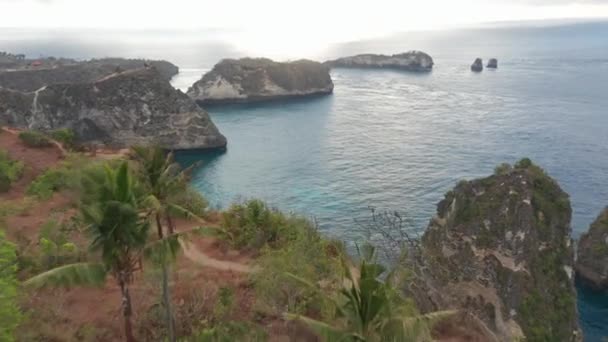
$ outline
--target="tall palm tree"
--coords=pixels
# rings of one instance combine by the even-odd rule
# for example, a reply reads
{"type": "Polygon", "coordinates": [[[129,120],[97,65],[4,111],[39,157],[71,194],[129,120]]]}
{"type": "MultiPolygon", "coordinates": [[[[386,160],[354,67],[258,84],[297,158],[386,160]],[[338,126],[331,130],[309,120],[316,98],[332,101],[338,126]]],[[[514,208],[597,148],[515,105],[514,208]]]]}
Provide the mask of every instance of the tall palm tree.
{"type": "MultiPolygon", "coordinates": [[[[166,236],[162,221],[166,222],[166,234],[171,237],[175,233],[171,213],[176,211],[185,213],[189,216],[195,216],[172,200],[187,190],[187,183],[191,168],[183,170],[174,160],[173,153],[167,153],[159,146],[147,147],[137,146],[132,148],[132,154],[138,166],[138,175],[145,189],[147,196],[145,201],[151,217],[155,220],[158,238],[162,239],[166,236]]],[[[162,273],[162,297],[165,310],[165,317],[167,322],[168,334],[170,342],[175,342],[175,324],[172,312],[170,291],[168,281],[168,262],[167,258],[160,258],[162,273]]]]}
{"type": "MultiPolygon", "coordinates": [[[[453,310],[421,315],[417,313],[414,304],[405,299],[395,285],[402,276],[397,272],[390,272],[383,282],[380,278],[387,269],[377,261],[375,249],[369,245],[360,253],[361,259],[358,268],[351,267],[345,260],[343,263],[346,274],[344,287],[340,290],[337,298],[332,296],[324,296],[333,303],[336,310],[334,320],[330,322],[323,322],[311,318],[288,313],[284,316],[289,319],[298,319],[308,325],[323,337],[325,341],[356,342],[402,342],[431,341],[430,328],[433,322],[454,314],[453,310]]],[[[312,288],[317,286],[293,275],[290,276],[312,288]]]]}
{"type": "Polygon", "coordinates": [[[90,182],[88,190],[92,197],[81,208],[81,213],[92,239],[90,246],[91,250],[100,253],[102,262],[94,263],[79,263],[62,266],[40,274],[26,281],[25,285],[37,287],[58,285],[65,286],[88,284],[89,285],[103,285],[108,274],[114,278],[120,288],[125,337],[128,342],[135,341],[131,322],[132,308],[129,286],[132,282],[134,273],[141,268],[141,261],[144,253],[150,253],[150,247],[146,245],[149,227],[148,219],[140,213],[135,189],[136,185],[130,174],[127,162],[123,162],[116,170],[105,165],[105,174],[101,183],[90,182]]]}

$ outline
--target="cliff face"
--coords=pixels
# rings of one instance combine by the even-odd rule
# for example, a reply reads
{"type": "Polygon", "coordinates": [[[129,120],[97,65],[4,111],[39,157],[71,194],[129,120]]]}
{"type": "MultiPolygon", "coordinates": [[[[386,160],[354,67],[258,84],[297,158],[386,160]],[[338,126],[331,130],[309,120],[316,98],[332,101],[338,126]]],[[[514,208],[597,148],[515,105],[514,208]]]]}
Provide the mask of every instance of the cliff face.
{"type": "Polygon", "coordinates": [[[161,76],[167,80],[169,80],[178,73],[178,67],[166,61],[149,61],[133,59],[108,58],[83,62],[72,62],[68,64],[50,64],[39,68],[21,69],[17,70],[0,72],[0,88],[5,88],[25,92],[32,92],[44,86],[55,84],[65,84],[86,83],[91,82],[114,73],[118,70],[126,71],[143,68],[145,63],[158,70],[161,76]]]}
{"type": "Polygon", "coordinates": [[[193,84],[187,91],[188,96],[201,103],[234,102],[242,102],[266,100],[287,97],[297,97],[321,94],[330,94],[333,90],[333,83],[329,74],[329,69],[320,63],[306,60],[282,63],[262,58],[244,58],[239,60],[231,59],[226,59],[216,64],[212,70],[204,75],[202,79],[193,84]]]}
{"type": "Polygon", "coordinates": [[[477,318],[487,332],[488,340],[503,341],[516,341],[525,337],[529,341],[576,341],[581,339],[577,322],[576,299],[572,273],[574,260],[570,237],[571,209],[568,196],[543,170],[524,159],[513,168],[502,166],[495,175],[482,179],[460,182],[438,205],[437,216],[432,220],[421,241],[421,260],[418,269],[420,276],[414,296],[420,307],[428,311],[446,308],[459,308],[477,318]]]}
{"type": "Polygon", "coordinates": [[[576,268],[577,276],[591,286],[599,290],[604,290],[608,289],[608,208],[607,206],[591,225],[589,231],[581,236],[578,244],[576,268]]]}
{"type": "Polygon", "coordinates": [[[41,88],[35,92],[25,93],[0,88],[0,124],[44,131],[67,127],[73,129],[81,142],[96,142],[117,147],[155,143],[171,149],[190,149],[221,148],[226,146],[226,139],[220,133],[207,114],[183,93],[175,89],[156,70],[140,69],[111,75],[95,82],[79,84],[57,84],[41,88]]]}
{"type": "Polygon", "coordinates": [[[366,54],[359,55],[341,58],[325,62],[324,64],[332,68],[387,68],[411,71],[431,71],[434,64],[432,57],[424,52],[418,51],[411,51],[405,53],[397,54],[390,56],[386,55],[366,54]]]}

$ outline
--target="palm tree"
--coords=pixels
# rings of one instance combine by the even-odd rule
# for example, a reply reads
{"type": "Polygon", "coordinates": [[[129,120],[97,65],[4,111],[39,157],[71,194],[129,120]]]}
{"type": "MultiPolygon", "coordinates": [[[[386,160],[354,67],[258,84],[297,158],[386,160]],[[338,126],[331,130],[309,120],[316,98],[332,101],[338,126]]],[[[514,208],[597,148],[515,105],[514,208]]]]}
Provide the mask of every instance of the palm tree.
{"type": "MultiPolygon", "coordinates": [[[[444,318],[455,313],[454,311],[445,311],[422,315],[418,314],[413,303],[403,297],[395,285],[402,275],[395,271],[389,273],[384,282],[380,278],[386,271],[385,267],[378,263],[374,247],[365,246],[358,268],[354,268],[343,262],[346,276],[344,287],[339,291],[338,298],[324,296],[335,305],[335,320],[330,323],[322,322],[311,318],[293,314],[285,314],[287,319],[299,319],[316,331],[327,341],[340,341],[346,342],[363,341],[367,342],[386,341],[394,342],[401,341],[430,341],[430,327],[434,321],[444,318]]],[[[289,275],[312,288],[316,286],[294,275],[289,275]]]]}
{"type": "MultiPolygon", "coordinates": [[[[174,225],[170,213],[176,211],[185,213],[189,216],[195,216],[173,201],[175,197],[187,190],[187,182],[191,168],[182,170],[179,164],[175,163],[173,153],[166,153],[161,147],[132,147],[132,153],[138,165],[138,175],[144,186],[147,197],[145,201],[151,216],[155,219],[158,238],[162,240],[165,236],[162,221],[166,222],[166,233],[171,237],[174,233],[174,225]]],[[[162,271],[162,295],[168,329],[169,341],[175,342],[175,324],[171,308],[171,299],[168,281],[168,268],[166,258],[161,258],[160,262],[162,271]]]]}
{"type": "Polygon", "coordinates": [[[132,308],[129,286],[132,282],[134,273],[141,268],[141,261],[144,253],[152,254],[151,247],[146,245],[149,227],[148,219],[140,213],[135,189],[136,185],[131,176],[127,163],[123,162],[116,170],[105,165],[105,176],[102,182],[87,190],[94,195],[87,204],[82,206],[81,213],[84,220],[88,225],[88,229],[92,238],[90,245],[91,251],[100,252],[102,262],[94,263],[79,263],[62,266],[40,274],[26,281],[25,285],[37,287],[48,285],[60,285],[65,286],[86,284],[91,285],[103,285],[108,274],[112,276],[120,287],[125,336],[128,342],[135,341],[131,322],[132,308]]]}

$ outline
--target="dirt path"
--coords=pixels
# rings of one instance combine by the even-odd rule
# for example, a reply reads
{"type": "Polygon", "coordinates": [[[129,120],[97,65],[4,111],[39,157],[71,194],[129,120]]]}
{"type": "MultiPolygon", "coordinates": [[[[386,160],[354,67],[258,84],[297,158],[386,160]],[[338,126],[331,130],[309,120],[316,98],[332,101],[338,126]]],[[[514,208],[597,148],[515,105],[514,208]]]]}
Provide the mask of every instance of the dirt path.
{"type": "Polygon", "coordinates": [[[186,241],[180,239],[180,244],[183,250],[185,256],[190,260],[200,265],[205,267],[209,267],[220,270],[231,271],[242,273],[250,273],[256,270],[248,265],[235,262],[229,261],[220,260],[213,258],[202,252],[193,244],[186,241]]]}

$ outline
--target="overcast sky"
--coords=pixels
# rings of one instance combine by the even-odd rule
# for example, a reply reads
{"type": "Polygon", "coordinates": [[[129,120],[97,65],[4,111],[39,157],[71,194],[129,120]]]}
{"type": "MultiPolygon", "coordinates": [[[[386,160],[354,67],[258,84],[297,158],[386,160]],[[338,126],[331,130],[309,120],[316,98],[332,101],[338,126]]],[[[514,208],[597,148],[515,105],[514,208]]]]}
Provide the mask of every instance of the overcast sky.
{"type": "Polygon", "coordinates": [[[264,36],[272,35],[276,38],[285,38],[300,46],[315,45],[321,39],[326,42],[334,42],[375,37],[401,31],[437,29],[471,25],[486,22],[535,19],[574,18],[608,18],[608,0],[372,0],[305,0],[301,1],[279,0],[175,0],[168,1],[149,0],[0,0],[0,27],[47,28],[160,29],[213,29],[238,32],[248,44],[263,44],[264,36]]]}

